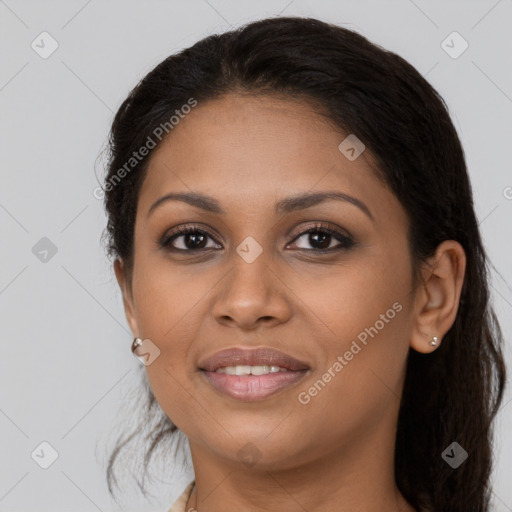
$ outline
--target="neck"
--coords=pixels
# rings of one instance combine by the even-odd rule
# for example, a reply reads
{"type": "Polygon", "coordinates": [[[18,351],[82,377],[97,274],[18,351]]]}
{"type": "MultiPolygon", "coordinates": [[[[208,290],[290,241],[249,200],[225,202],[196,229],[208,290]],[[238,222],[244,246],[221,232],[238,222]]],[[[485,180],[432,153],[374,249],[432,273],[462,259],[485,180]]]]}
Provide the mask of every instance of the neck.
{"type": "Polygon", "coordinates": [[[364,435],[318,456],[315,460],[311,460],[284,468],[254,466],[249,468],[241,462],[223,458],[190,441],[191,454],[195,470],[196,484],[185,509],[193,508],[199,512],[231,512],[243,510],[268,511],[277,509],[316,512],[415,512],[399,492],[394,481],[394,443],[389,443],[389,437],[383,440],[382,431],[378,429],[370,440],[364,435]]]}

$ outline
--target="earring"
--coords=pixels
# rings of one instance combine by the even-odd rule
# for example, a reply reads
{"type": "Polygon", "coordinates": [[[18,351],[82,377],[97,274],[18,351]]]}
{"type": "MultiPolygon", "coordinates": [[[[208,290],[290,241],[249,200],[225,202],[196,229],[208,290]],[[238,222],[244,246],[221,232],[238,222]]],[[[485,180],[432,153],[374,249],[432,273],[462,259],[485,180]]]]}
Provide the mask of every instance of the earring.
{"type": "Polygon", "coordinates": [[[131,350],[135,355],[135,351],[142,343],[142,339],[140,338],[135,338],[131,346],[131,350]]]}
{"type": "Polygon", "coordinates": [[[434,336],[430,342],[431,347],[432,346],[436,346],[438,343],[438,337],[434,336]]]}

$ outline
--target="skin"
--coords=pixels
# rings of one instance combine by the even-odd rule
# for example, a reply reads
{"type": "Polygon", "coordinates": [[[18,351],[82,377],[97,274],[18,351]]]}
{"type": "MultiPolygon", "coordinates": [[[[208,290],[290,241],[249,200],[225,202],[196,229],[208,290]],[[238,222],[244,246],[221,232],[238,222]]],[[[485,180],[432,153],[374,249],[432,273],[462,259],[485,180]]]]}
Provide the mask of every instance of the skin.
{"type": "MultiPolygon", "coordinates": [[[[337,148],[346,136],[303,101],[233,94],[196,106],[153,153],[140,193],[135,228],[133,274],[120,259],[115,262],[116,277],[122,290],[126,316],[134,336],[153,341],[161,353],[146,369],[150,385],[163,411],[188,436],[197,484],[187,505],[201,512],[253,510],[384,512],[414,510],[399,493],[392,474],[396,424],[409,348],[428,354],[437,348],[428,343],[434,335],[441,341],[456,317],[465,268],[465,254],[459,243],[450,240],[441,243],[435,255],[422,268],[423,283],[414,289],[411,274],[411,259],[406,239],[407,215],[391,190],[375,177],[368,149],[351,162],[337,148]],[[309,364],[311,371],[298,383],[262,401],[244,402],[222,395],[208,384],[197,367],[200,359],[230,347],[275,347],[309,364]],[[403,307],[307,404],[299,403],[298,394],[309,389],[347,351],[363,330],[374,325],[396,301],[403,307]],[[364,202],[374,219],[350,202],[329,200],[308,208],[284,214],[274,213],[274,202],[296,194],[322,191],[343,192],[364,202]],[[212,234],[204,243],[209,248],[176,255],[157,244],[174,227],[192,223],[212,234]],[[317,254],[319,244],[304,232],[319,220],[354,238],[355,245],[325,255],[317,254]],[[210,213],[180,201],[165,201],[148,216],[150,206],[167,193],[195,191],[214,197],[227,213],[210,213]],[[235,249],[249,235],[264,249],[254,262],[248,264],[235,249]],[[249,467],[238,453],[248,442],[259,460],[249,467]]],[[[195,247],[183,234],[172,242],[178,248],[195,247]]],[[[334,236],[325,243],[330,247],[341,246],[334,236]]]]}

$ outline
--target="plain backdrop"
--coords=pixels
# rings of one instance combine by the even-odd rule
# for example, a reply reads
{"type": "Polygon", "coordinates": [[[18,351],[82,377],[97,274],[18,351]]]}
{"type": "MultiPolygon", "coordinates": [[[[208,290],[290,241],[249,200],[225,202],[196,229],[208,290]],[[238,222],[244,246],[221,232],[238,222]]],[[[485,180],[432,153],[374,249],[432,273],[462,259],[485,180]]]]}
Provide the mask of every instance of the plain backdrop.
{"type": "MultiPolygon", "coordinates": [[[[511,238],[512,198],[511,143],[512,137],[511,0],[447,1],[418,0],[370,1],[267,0],[113,1],[90,0],[46,1],[0,0],[0,139],[1,149],[0,174],[0,332],[2,352],[0,358],[0,511],[80,512],[116,510],[105,485],[105,459],[114,422],[132,406],[126,396],[136,382],[141,363],[130,354],[131,335],[124,316],[120,294],[99,238],[106,223],[101,202],[92,195],[102,171],[96,161],[104,144],[113,115],[135,83],[168,55],[214,32],[221,32],[263,17],[281,15],[311,16],[351,28],[411,62],[444,97],[465,149],[481,229],[493,266],[493,297],[506,340],[512,338],[511,238]],[[51,461],[57,457],[46,470],[40,465],[51,461]]],[[[494,511],[511,511],[512,419],[511,393],[508,388],[496,431],[496,468],[494,474],[494,511]]],[[[173,477],[153,488],[158,500],[151,505],[142,498],[130,500],[130,510],[166,510],[193,476],[177,470],[173,477]]],[[[509,343],[506,353],[509,365],[512,361],[509,343]]]]}

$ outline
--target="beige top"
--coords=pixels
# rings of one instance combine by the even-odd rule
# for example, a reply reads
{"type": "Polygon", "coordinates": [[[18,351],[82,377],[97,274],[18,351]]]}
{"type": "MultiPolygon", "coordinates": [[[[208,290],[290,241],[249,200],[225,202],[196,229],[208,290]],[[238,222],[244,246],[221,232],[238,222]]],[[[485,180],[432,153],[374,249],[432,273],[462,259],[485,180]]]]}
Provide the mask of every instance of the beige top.
{"type": "Polygon", "coordinates": [[[179,497],[173,504],[168,512],[188,512],[185,508],[188,500],[190,496],[195,483],[195,480],[190,483],[179,497]]]}

